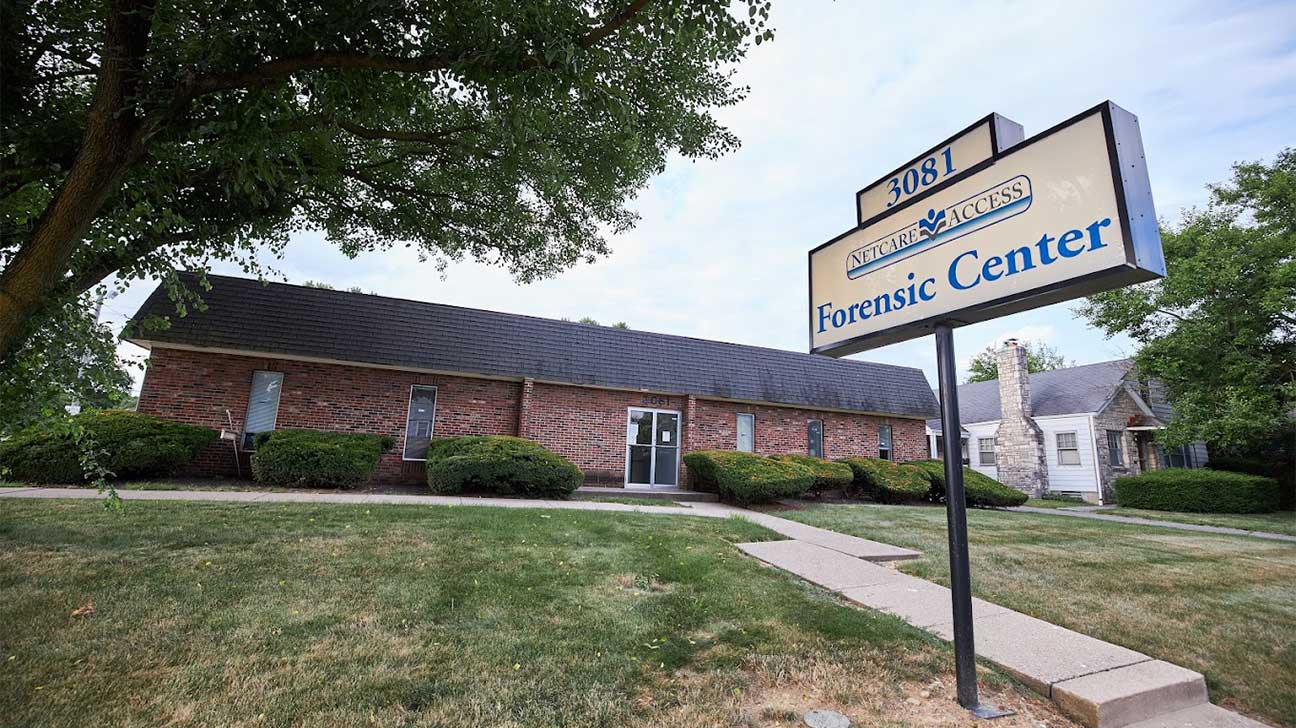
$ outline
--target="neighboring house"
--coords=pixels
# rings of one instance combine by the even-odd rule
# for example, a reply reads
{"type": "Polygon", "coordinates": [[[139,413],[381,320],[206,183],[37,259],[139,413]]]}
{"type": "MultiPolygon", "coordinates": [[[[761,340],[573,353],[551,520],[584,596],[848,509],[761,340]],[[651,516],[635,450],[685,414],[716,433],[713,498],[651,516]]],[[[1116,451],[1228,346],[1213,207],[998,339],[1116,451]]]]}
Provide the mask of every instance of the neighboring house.
{"type": "MultiPolygon", "coordinates": [[[[397,444],[380,462],[378,478],[384,482],[422,480],[425,452],[431,437],[503,434],[529,438],[570,459],[585,472],[587,481],[636,487],[677,487],[683,476],[681,454],[702,449],[741,449],[763,454],[806,453],[832,458],[859,455],[908,460],[926,457],[925,420],[937,413],[935,398],[921,370],[712,341],[360,294],[210,275],[212,289],[202,294],[206,307],[178,317],[164,287],[157,288],[134,317],[137,322],[153,315],[170,319],[170,327],[144,330],[134,325],[127,339],[152,351],[137,407],[140,412],[237,433],[237,439],[221,440],[198,459],[196,474],[234,475],[237,443],[244,468],[254,434],[282,427],[385,434],[397,444]]],[[[195,279],[186,273],[186,283],[197,291],[195,279]]]]}
{"type": "MultiPolygon", "coordinates": [[[[1173,413],[1158,382],[1140,381],[1131,360],[1117,360],[1026,375],[1026,350],[1011,339],[997,354],[999,379],[960,386],[958,392],[964,459],[973,469],[1031,494],[1047,491],[1077,496],[1096,503],[1113,503],[1111,487],[1115,477],[1167,467],[1201,467],[1207,463],[1205,443],[1167,449],[1155,443],[1154,432],[1165,427],[1173,413]]],[[[942,438],[940,419],[929,420],[927,430],[932,457],[939,457],[942,438]]]]}

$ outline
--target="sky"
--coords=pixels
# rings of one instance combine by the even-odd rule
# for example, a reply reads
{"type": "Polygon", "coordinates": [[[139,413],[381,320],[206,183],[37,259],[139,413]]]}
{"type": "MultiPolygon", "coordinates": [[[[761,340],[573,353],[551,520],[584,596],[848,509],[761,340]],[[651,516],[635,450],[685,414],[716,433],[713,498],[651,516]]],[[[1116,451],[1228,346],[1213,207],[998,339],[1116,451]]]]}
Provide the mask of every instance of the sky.
{"type": "MultiPolygon", "coordinates": [[[[751,89],[745,101],[716,114],[744,142],[741,149],[718,160],[674,159],[630,204],[642,217],[636,229],[610,238],[611,255],[539,283],[518,286],[504,270],[469,262],[451,265],[443,274],[405,249],[347,259],[319,235],[304,232],[293,239],[282,259],[266,261],[291,283],[312,280],[393,296],[547,317],[626,322],[631,328],[800,351],[808,350],[806,252],[855,225],[854,192],[991,111],[1023,124],[1027,138],[1108,98],[1139,117],[1157,212],[1161,220],[1177,220],[1184,209],[1206,203],[1206,184],[1225,181],[1235,161],[1269,160],[1296,139],[1296,2],[934,2],[878,3],[776,0],[771,13],[776,39],[753,49],[738,71],[738,81],[751,89]]],[[[1071,301],[955,330],[961,381],[972,355],[1011,336],[1047,343],[1076,365],[1132,356],[1135,343],[1121,336],[1109,339],[1073,312],[1083,301],[1071,301]]],[[[929,336],[859,354],[856,358],[921,368],[936,383],[934,340],[929,336]]],[[[152,290],[154,282],[139,282],[104,306],[103,320],[118,328],[152,290]]],[[[122,357],[139,362],[144,350],[122,343],[122,357]]],[[[239,274],[234,266],[217,265],[214,272],[239,274]]]]}

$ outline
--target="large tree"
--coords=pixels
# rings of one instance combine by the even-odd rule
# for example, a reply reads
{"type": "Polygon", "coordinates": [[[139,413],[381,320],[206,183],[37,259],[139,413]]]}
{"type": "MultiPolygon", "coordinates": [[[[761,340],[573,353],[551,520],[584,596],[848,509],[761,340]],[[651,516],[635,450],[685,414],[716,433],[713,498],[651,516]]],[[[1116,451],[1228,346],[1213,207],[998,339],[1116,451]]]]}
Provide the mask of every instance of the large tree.
{"type": "Polygon", "coordinates": [[[626,203],[673,154],[708,158],[734,148],[738,142],[710,113],[742,98],[731,74],[751,43],[770,38],[767,0],[747,0],[741,13],[724,0],[552,0],[542,3],[502,0],[310,1],[0,0],[0,359],[5,363],[37,326],[115,272],[121,280],[154,275],[172,283],[176,267],[203,267],[213,259],[236,260],[253,272],[261,245],[277,254],[295,229],[319,229],[347,255],[411,245],[440,265],[466,256],[508,267],[521,281],[547,275],[606,252],[605,234],[634,224],[626,203]]]}
{"type": "Polygon", "coordinates": [[[1168,276],[1157,281],[1094,295],[1079,312],[1110,334],[1125,333],[1141,344],[1136,360],[1142,375],[1163,381],[1176,414],[1163,436],[1170,445],[1200,440],[1233,448],[1261,447],[1290,425],[1296,408],[1296,149],[1279,152],[1273,164],[1249,163],[1235,165],[1232,181],[1212,188],[1208,207],[1186,211],[1180,223],[1161,229],[1168,276]]]}
{"type": "MultiPolygon", "coordinates": [[[[1034,342],[1026,339],[1019,343],[1027,352],[1027,369],[1030,373],[1055,370],[1067,366],[1065,359],[1056,349],[1043,342],[1034,342]]],[[[965,383],[971,383],[996,380],[998,376],[997,363],[997,347],[990,345],[974,356],[969,365],[969,374],[965,383]]]]}

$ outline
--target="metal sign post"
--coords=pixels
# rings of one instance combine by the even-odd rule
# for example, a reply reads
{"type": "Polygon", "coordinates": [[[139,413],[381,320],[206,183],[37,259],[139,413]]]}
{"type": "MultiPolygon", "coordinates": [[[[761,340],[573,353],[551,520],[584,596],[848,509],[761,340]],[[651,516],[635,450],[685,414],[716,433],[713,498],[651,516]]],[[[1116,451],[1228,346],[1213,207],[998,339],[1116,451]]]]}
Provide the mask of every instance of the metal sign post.
{"type": "Polygon", "coordinates": [[[942,450],[945,472],[948,545],[949,551],[957,692],[958,703],[981,718],[992,718],[1010,715],[1012,711],[1005,711],[979,701],[976,679],[975,647],[971,593],[965,492],[962,467],[961,434],[952,328],[945,322],[935,327],[942,434],[942,450]]]}
{"type": "Polygon", "coordinates": [[[958,703],[981,718],[1008,714],[978,701],[961,434],[952,329],[1164,276],[1165,266],[1137,116],[1107,101],[1025,140],[1020,125],[992,113],[856,193],[856,226],[809,251],[808,268],[810,353],[840,357],[934,333],[937,344],[958,703]]]}

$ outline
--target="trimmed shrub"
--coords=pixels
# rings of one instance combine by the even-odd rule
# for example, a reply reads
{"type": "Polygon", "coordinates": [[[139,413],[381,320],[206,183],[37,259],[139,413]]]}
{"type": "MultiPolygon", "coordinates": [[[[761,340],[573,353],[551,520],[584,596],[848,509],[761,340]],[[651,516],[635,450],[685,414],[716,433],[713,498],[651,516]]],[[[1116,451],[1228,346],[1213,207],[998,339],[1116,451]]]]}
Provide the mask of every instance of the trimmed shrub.
{"type": "Polygon", "coordinates": [[[1296,507],[1296,463],[1292,463],[1291,456],[1278,452],[1274,452],[1264,456],[1240,456],[1212,453],[1208,467],[1213,470],[1234,472],[1267,477],[1277,480],[1280,486],[1281,494],[1280,510],[1291,510],[1296,507]]]}
{"type": "Polygon", "coordinates": [[[1213,513],[1262,513],[1278,510],[1281,500],[1280,484],[1274,478],[1210,469],[1190,469],[1172,468],[1117,478],[1114,483],[1117,504],[1122,507],[1169,511],[1213,513]]]}
{"type": "Polygon", "coordinates": [[[583,483],[583,473],[570,461],[530,440],[508,436],[466,436],[460,437],[433,439],[428,449],[426,466],[429,485],[434,492],[446,494],[469,490],[504,495],[518,495],[536,498],[565,498],[583,483]]]}
{"type": "Polygon", "coordinates": [[[113,479],[171,476],[219,436],[216,431],[128,411],[105,410],[81,413],[53,426],[29,428],[0,443],[0,468],[8,479],[37,483],[81,483],[86,481],[80,461],[81,451],[72,434],[73,427],[80,427],[100,453],[97,463],[113,473],[113,479]]]}
{"type": "MultiPolygon", "coordinates": [[[[971,507],[1011,507],[1023,505],[1028,499],[1027,494],[1003,484],[964,465],[963,469],[966,504],[971,507]]],[[[933,502],[941,503],[945,502],[945,477],[944,462],[940,460],[921,460],[909,464],[924,471],[931,480],[932,487],[930,498],[933,502]]]]}
{"type": "Polygon", "coordinates": [[[860,457],[851,457],[837,461],[851,468],[853,475],[853,488],[866,496],[883,503],[906,503],[926,500],[931,489],[931,481],[926,473],[909,465],[881,459],[860,457]]]}
{"type": "Polygon", "coordinates": [[[815,478],[809,492],[817,494],[821,494],[827,491],[844,490],[854,481],[854,474],[850,467],[844,463],[831,461],[813,456],[796,454],[772,455],[771,459],[784,463],[800,465],[809,469],[815,478]]]}
{"type": "Polygon", "coordinates": [[[683,457],[692,481],[698,489],[718,493],[723,499],[745,505],[785,498],[796,498],[805,494],[814,484],[815,476],[809,468],[798,464],[781,461],[745,452],[711,450],[688,453],[683,457]]]}
{"type": "Polygon", "coordinates": [[[252,473],[255,480],[266,484],[291,487],[322,487],[353,488],[369,481],[376,470],[381,453],[394,445],[392,438],[377,435],[306,430],[277,430],[256,435],[256,449],[252,456],[252,473]]]}

